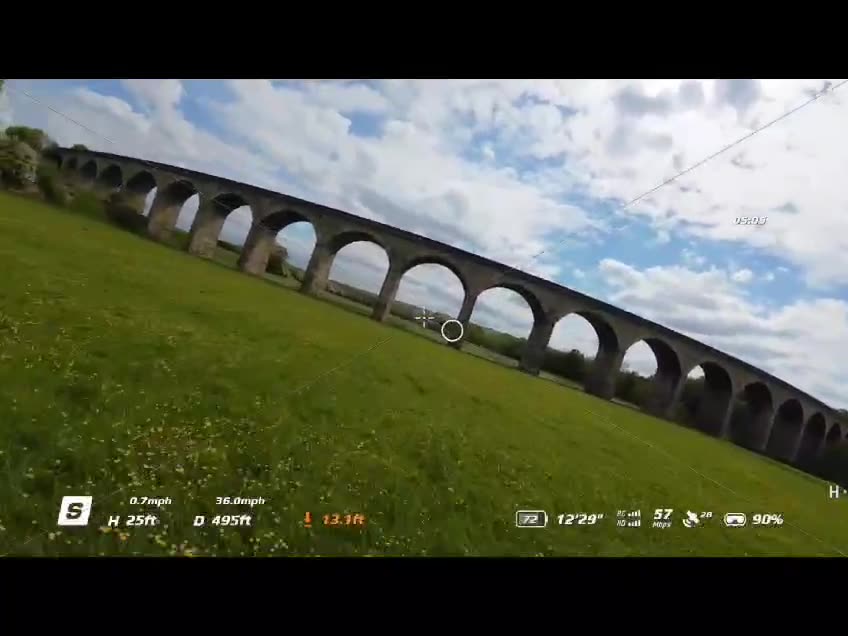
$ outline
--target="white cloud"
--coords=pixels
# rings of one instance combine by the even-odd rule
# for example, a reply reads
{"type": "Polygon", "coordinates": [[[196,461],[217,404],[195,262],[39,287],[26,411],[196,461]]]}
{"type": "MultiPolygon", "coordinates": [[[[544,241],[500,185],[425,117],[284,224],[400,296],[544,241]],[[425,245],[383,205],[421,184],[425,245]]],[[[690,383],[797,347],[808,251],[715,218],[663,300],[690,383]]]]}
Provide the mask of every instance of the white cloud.
{"type": "Polygon", "coordinates": [[[185,94],[181,80],[169,79],[154,81],[142,79],[128,79],[121,81],[127,89],[147,107],[159,110],[167,110],[175,108],[185,94]]]}
{"type": "Polygon", "coordinates": [[[734,282],[743,284],[749,282],[753,279],[753,272],[749,269],[743,268],[732,273],[731,278],[734,282]]]}
{"type": "Polygon", "coordinates": [[[684,248],[681,252],[681,256],[683,263],[691,267],[702,267],[706,262],[706,258],[701,255],[697,254],[692,250],[688,248],[684,248]]]}
{"type": "Polygon", "coordinates": [[[656,235],[655,240],[657,244],[666,244],[671,241],[671,237],[670,233],[666,230],[659,230],[656,235]]]}

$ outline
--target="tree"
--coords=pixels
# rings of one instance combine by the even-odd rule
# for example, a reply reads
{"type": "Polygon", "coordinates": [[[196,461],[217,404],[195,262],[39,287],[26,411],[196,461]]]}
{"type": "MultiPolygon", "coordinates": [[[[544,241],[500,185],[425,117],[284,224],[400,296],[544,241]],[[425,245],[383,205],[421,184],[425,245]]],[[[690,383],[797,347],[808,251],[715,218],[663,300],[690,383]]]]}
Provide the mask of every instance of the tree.
{"type": "Polygon", "coordinates": [[[4,185],[15,188],[20,188],[35,182],[38,163],[38,153],[26,143],[10,137],[10,138],[0,141],[0,180],[4,185]]]}
{"type": "Polygon", "coordinates": [[[5,83],[5,80],[0,80],[0,92],[1,94],[5,83]]]}
{"type": "Polygon", "coordinates": [[[580,383],[584,381],[586,369],[586,359],[580,351],[573,349],[567,353],[556,349],[549,348],[546,352],[543,364],[543,369],[547,371],[573,381],[580,383]]]}
{"type": "Polygon", "coordinates": [[[6,129],[6,134],[10,139],[15,139],[28,145],[37,152],[40,152],[52,142],[45,132],[40,129],[23,126],[11,126],[6,129]]]}
{"type": "Polygon", "coordinates": [[[70,149],[84,151],[90,150],[85,145],[81,144],[74,144],[70,149]]]}

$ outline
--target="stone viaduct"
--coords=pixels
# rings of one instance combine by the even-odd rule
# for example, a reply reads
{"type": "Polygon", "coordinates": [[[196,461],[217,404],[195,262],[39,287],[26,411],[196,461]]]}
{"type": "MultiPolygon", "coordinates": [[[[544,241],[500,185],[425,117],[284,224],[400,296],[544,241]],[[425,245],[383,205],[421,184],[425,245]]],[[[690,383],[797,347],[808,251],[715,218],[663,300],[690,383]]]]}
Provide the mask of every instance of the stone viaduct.
{"type": "Polygon", "coordinates": [[[165,239],[174,228],[183,203],[196,193],[200,203],[190,232],[189,253],[211,259],[226,216],[237,207],[249,206],[253,222],[237,263],[246,274],[263,275],[276,234],[288,225],[302,220],[312,224],[317,239],[300,290],[312,294],[324,290],[336,252],[355,241],[369,241],[385,249],[390,264],[371,317],[381,322],[387,317],[404,273],[420,264],[440,264],[455,273],[464,288],[464,299],[457,319],[467,326],[479,294],[496,286],[513,290],[524,298],[533,312],[534,323],[519,366],[526,373],[538,374],[555,323],[569,314],[578,314],[590,323],[598,335],[599,349],[586,382],[585,391],[610,400],[625,352],[636,342],[645,341],[658,361],[648,410],[656,416],[669,418],[679,400],[688,372],[700,365],[706,377],[695,420],[698,429],[802,468],[814,460],[827,446],[845,438],[848,426],[838,420],[839,414],[820,400],[747,363],[668,328],[571,289],[437,241],[332,208],[246,184],[174,166],[100,152],[60,148],[53,154],[65,175],[105,196],[121,189],[141,213],[148,193],[157,188],[147,224],[149,236],[157,240],[165,239]],[[735,398],[744,398],[745,410],[731,418],[735,398]]]}

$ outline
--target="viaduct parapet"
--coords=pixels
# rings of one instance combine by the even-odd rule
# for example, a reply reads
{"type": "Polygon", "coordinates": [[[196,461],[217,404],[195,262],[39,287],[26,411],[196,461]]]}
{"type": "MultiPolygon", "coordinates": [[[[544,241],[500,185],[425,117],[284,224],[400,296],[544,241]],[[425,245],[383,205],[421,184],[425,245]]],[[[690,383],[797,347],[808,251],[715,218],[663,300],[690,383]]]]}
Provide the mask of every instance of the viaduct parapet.
{"type": "Polygon", "coordinates": [[[212,258],[227,215],[238,207],[249,206],[253,222],[238,259],[238,269],[255,276],[264,274],[276,234],[291,223],[306,221],[315,229],[316,243],[302,282],[302,292],[314,294],[325,289],[335,255],[345,246],[362,240],[374,243],[386,250],[389,266],[371,317],[383,322],[389,313],[403,275],[418,264],[440,264],[455,273],[464,288],[464,299],[457,319],[467,326],[479,294],[498,286],[512,290],[524,297],[533,312],[534,323],[518,367],[537,376],[556,322],[570,314],[579,314],[591,324],[598,336],[599,348],[586,381],[585,391],[610,400],[625,353],[636,342],[645,341],[658,360],[647,410],[658,417],[670,418],[677,407],[688,373],[699,365],[706,376],[695,419],[698,429],[802,468],[811,465],[827,446],[846,438],[839,413],[816,398],[750,364],[661,325],[561,285],[437,241],[356,215],[251,185],[178,167],[109,153],[60,148],[53,152],[65,176],[106,196],[120,189],[141,212],[148,193],[157,188],[146,226],[151,239],[164,240],[173,230],[184,201],[197,193],[200,203],[191,230],[187,251],[202,258],[212,258]],[[743,397],[746,412],[733,414],[734,400],[743,397]]]}

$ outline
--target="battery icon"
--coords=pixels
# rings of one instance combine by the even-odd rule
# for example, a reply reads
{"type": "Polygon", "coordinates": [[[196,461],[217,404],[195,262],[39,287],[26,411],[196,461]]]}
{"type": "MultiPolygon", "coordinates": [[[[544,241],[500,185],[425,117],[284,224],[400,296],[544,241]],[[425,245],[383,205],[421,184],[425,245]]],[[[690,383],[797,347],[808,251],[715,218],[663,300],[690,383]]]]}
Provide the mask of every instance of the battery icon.
{"type": "Polygon", "coordinates": [[[521,528],[542,528],[546,527],[548,519],[546,512],[541,510],[529,511],[531,510],[520,510],[516,512],[515,526],[521,528]]]}

